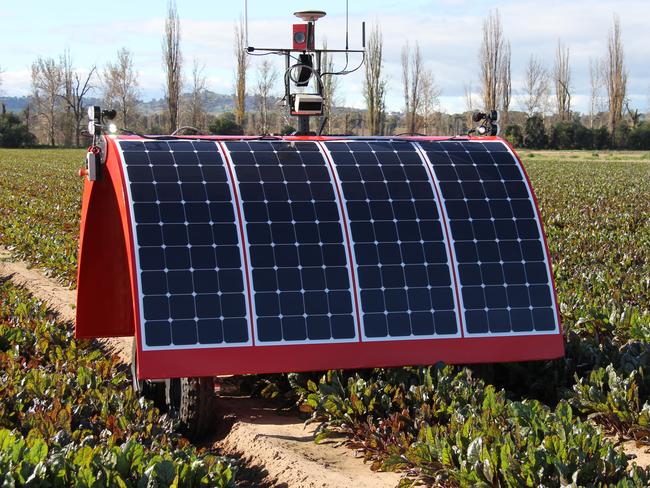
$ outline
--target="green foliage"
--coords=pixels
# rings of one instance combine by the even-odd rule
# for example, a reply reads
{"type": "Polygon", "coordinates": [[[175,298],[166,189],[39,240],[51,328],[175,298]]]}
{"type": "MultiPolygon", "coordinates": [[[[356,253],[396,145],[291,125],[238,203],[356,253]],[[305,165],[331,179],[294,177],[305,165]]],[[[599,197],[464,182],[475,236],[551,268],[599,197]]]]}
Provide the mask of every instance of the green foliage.
{"type": "Polygon", "coordinates": [[[523,147],[524,143],[524,139],[522,130],[520,126],[515,124],[510,124],[505,128],[504,135],[505,139],[513,146],[516,148],[523,147]]]}
{"type": "MultiPolygon", "coordinates": [[[[595,131],[584,126],[577,119],[569,122],[557,122],[551,129],[551,133],[549,143],[549,147],[555,149],[591,149],[595,147],[595,131]]],[[[604,147],[608,144],[605,140],[604,147]]],[[[608,134],[604,135],[607,139],[608,134]]]]}
{"type": "Polygon", "coordinates": [[[329,372],[317,383],[309,384],[307,402],[314,410],[313,418],[325,421],[317,436],[319,441],[336,431],[341,431],[351,436],[351,447],[362,449],[375,469],[400,469],[428,484],[436,483],[453,486],[566,486],[574,483],[580,486],[607,485],[625,481],[641,486],[650,481],[650,472],[629,465],[627,457],[604,438],[597,428],[575,416],[569,404],[561,401],[554,410],[534,400],[514,401],[508,399],[505,392],[474,378],[469,369],[445,368],[409,368],[382,370],[348,375],[338,372],[329,372]]]}
{"type": "Polygon", "coordinates": [[[172,487],[230,486],[234,478],[234,470],[229,461],[206,451],[198,451],[174,431],[174,420],[160,415],[150,402],[138,398],[133,394],[127,368],[120,366],[115,358],[106,358],[103,352],[75,340],[70,324],[55,323],[44,304],[33,299],[24,291],[5,283],[0,285],[0,465],[2,486],[172,487]]]}
{"type": "Polygon", "coordinates": [[[290,125],[284,125],[281,130],[280,133],[280,134],[285,135],[291,135],[296,132],[297,129],[294,127],[290,125]]]}
{"type": "Polygon", "coordinates": [[[214,121],[208,128],[211,134],[224,135],[238,135],[243,134],[243,130],[241,126],[235,122],[235,115],[231,112],[227,112],[217,117],[214,121]]]}
{"type": "Polygon", "coordinates": [[[600,149],[600,150],[608,148],[610,144],[610,135],[606,127],[601,127],[596,129],[592,129],[593,139],[593,145],[594,149],[600,149]]]}
{"type": "Polygon", "coordinates": [[[650,441],[650,402],[641,403],[639,391],[644,387],[644,368],[640,368],[626,375],[617,372],[611,363],[605,368],[599,368],[591,371],[587,378],[576,378],[576,383],[573,388],[575,394],[570,401],[583,413],[590,414],[591,418],[620,433],[633,436],[638,439],[643,438],[650,441]]]}
{"type": "Polygon", "coordinates": [[[15,114],[11,113],[2,113],[0,116],[0,147],[12,148],[16,148],[34,145],[36,141],[35,137],[15,114]]]}
{"type": "Polygon", "coordinates": [[[650,150],[650,123],[645,122],[639,125],[631,130],[628,136],[628,148],[636,150],[650,150]]]}
{"type": "Polygon", "coordinates": [[[542,149],[548,146],[548,139],[545,128],[543,118],[539,115],[533,115],[526,120],[525,129],[525,134],[524,143],[526,148],[542,149]]]}

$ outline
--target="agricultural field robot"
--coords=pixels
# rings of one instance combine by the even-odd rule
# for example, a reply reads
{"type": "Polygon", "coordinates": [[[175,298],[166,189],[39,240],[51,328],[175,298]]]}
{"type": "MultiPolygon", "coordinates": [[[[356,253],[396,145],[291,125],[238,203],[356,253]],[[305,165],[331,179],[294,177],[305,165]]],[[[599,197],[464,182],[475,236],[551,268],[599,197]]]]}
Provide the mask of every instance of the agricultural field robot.
{"type": "Polygon", "coordinates": [[[321,58],[326,51],[365,59],[364,49],[323,50],[315,48],[315,24],[324,12],[296,12],[302,22],[294,25],[292,49],[248,48],[250,55],[275,53],[286,59],[284,103],[300,129],[291,136],[139,135],[112,125],[113,111],[90,107],[88,129],[93,138],[85,163],[78,278],[76,336],[80,338],[133,337],[132,371],[136,390],[176,409],[188,435],[199,437],[213,421],[214,380],[218,376],[450,363],[486,363],[550,359],[563,356],[563,339],[548,249],[531,182],[513,148],[499,137],[496,112],[476,114],[477,127],[472,135],[435,137],[412,134],[388,137],[324,135],[322,118],[319,130],[311,133],[310,118],[323,116],[323,78],[353,71],[323,72],[321,58]]]}

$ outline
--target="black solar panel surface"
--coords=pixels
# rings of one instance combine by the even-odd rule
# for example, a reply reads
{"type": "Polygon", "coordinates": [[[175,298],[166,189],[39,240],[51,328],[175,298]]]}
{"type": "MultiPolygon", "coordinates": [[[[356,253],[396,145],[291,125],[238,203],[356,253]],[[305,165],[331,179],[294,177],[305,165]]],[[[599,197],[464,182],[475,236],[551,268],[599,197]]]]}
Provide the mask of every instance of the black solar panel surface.
{"type": "Polygon", "coordinates": [[[553,292],[542,239],[533,201],[521,169],[505,144],[498,142],[445,141],[420,143],[432,165],[441,190],[455,252],[466,329],[471,334],[541,332],[557,330],[558,326],[552,301],[553,292]]]}
{"type": "Polygon", "coordinates": [[[140,306],[143,312],[145,344],[151,347],[207,345],[240,345],[249,341],[240,241],[234,210],[232,194],[223,160],[214,142],[168,141],[120,141],[132,204],[142,299],[140,306]]]}
{"type": "Polygon", "coordinates": [[[342,221],[332,179],[325,159],[315,142],[227,142],[226,146],[234,166],[241,200],[248,243],[256,319],[256,342],[271,343],[283,341],[302,342],[355,340],[356,328],[353,312],[351,285],[342,221]]]}
{"type": "Polygon", "coordinates": [[[336,342],[358,341],[357,302],[362,339],[370,341],[461,336],[461,316],[466,336],[558,332],[550,271],[534,203],[520,164],[502,142],[458,141],[416,142],[393,140],[348,140],[319,143],[308,141],[119,141],[125,168],[134,226],[145,348],[218,347],[229,345],[336,342]],[[250,286],[254,318],[248,315],[247,282],[250,286]]]}
{"type": "Polygon", "coordinates": [[[350,225],[359,286],[364,336],[370,339],[402,338],[458,334],[458,329],[448,252],[432,182],[426,166],[412,143],[383,141],[371,142],[326,142],[340,180],[350,225]]]}

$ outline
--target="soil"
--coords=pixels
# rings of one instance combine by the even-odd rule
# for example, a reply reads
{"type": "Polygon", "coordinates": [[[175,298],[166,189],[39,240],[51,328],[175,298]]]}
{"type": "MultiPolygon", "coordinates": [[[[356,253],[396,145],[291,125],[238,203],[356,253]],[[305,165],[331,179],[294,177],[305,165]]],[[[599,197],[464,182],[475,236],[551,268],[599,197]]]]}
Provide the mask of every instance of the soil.
{"type": "MultiPolygon", "coordinates": [[[[6,277],[10,276],[13,282],[25,288],[34,296],[47,303],[49,308],[56,314],[61,321],[74,323],[76,316],[75,306],[76,300],[76,291],[64,287],[45,275],[37,269],[31,268],[26,262],[12,260],[10,253],[0,246],[0,276],[6,277]]],[[[130,364],[132,351],[132,338],[128,337],[97,339],[98,344],[108,353],[117,355],[121,361],[130,364]]]]}
{"type": "Polygon", "coordinates": [[[274,402],[246,397],[222,397],[218,399],[217,410],[222,423],[217,433],[215,445],[225,452],[243,458],[248,466],[258,467],[257,478],[250,476],[251,486],[278,486],[311,488],[322,487],[391,488],[398,484],[401,476],[397,473],[375,472],[349,449],[338,441],[316,444],[314,440],[315,423],[307,426],[294,415],[279,415],[274,402]]]}
{"type": "MultiPolygon", "coordinates": [[[[224,454],[241,459],[239,464],[238,485],[248,487],[335,488],[349,487],[360,488],[393,488],[399,483],[400,475],[396,473],[375,473],[351,450],[336,442],[314,444],[314,425],[305,427],[304,421],[294,415],[281,415],[277,413],[277,405],[267,400],[244,397],[220,397],[215,412],[216,434],[206,441],[206,445],[214,445],[224,454]]],[[[36,269],[31,269],[27,263],[13,260],[9,252],[0,246],[0,278],[10,277],[15,284],[25,287],[31,294],[47,303],[50,310],[65,322],[75,322],[76,292],[62,286],[36,269]]],[[[97,345],[110,354],[116,354],[126,365],[131,362],[132,337],[100,339],[97,345]]]]}

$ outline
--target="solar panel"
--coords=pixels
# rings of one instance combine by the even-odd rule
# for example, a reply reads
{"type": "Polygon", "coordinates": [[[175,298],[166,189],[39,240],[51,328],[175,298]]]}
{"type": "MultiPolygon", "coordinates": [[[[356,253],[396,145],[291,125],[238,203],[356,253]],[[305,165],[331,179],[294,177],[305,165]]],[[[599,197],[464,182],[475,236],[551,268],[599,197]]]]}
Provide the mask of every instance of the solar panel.
{"type": "Polygon", "coordinates": [[[239,225],[235,216],[232,189],[222,157],[215,142],[205,141],[128,141],[119,141],[131,211],[139,294],[139,306],[145,349],[240,346],[251,343],[244,282],[239,225]]]}
{"type": "Polygon", "coordinates": [[[139,370],[142,378],[157,378],[395,366],[413,364],[491,362],[555,358],[562,354],[563,344],[548,251],[530,182],[514,152],[499,139],[352,138],[196,139],[109,138],[104,178],[85,184],[83,200],[77,326],[79,337],[101,337],[136,331],[139,370]],[[112,254],[101,247],[109,239],[116,250],[112,254]]]}
{"type": "Polygon", "coordinates": [[[559,328],[549,262],[542,236],[541,226],[529,185],[518,160],[503,142],[459,141],[423,141],[417,143],[433,168],[436,184],[440,190],[452,245],[466,332],[472,336],[502,334],[557,333],[559,328]]]}
{"type": "Polygon", "coordinates": [[[326,161],[315,142],[225,142],[227,157],[231,158],[242,207],[242,218],[246,233],[246,246],[250,261],[250,272],[255,320],[255,339],[257,344],[344,342],[358,340],[353,308],[352,282],[339,204],[330,171],[326,161]]]}
{"type": "Polygon", "coordinates": [[[365,340],[387,340],[459,336],[459,331],[449,254],[440,217],[439,203],[435,197],[430,174],[414,146],[408,142],[381,141],[329,142],[325,143],[341,185],[353,244],[365,340]]]}

